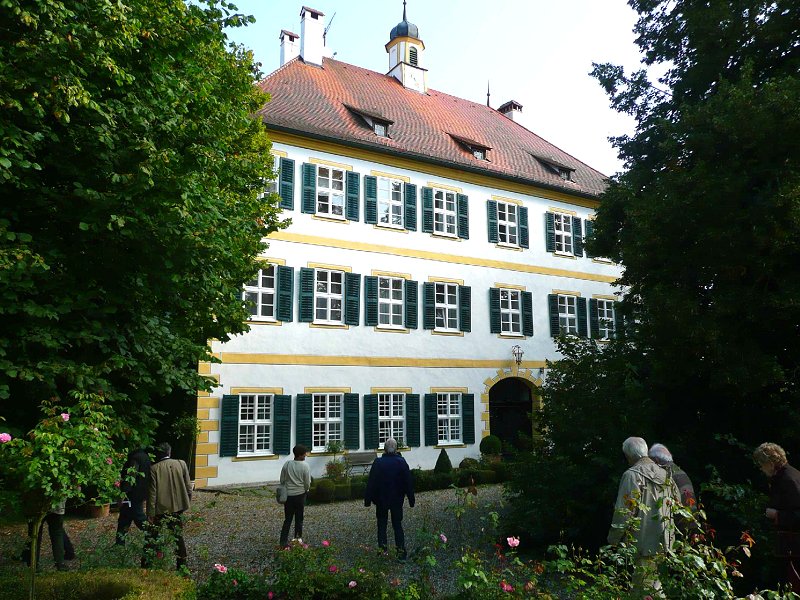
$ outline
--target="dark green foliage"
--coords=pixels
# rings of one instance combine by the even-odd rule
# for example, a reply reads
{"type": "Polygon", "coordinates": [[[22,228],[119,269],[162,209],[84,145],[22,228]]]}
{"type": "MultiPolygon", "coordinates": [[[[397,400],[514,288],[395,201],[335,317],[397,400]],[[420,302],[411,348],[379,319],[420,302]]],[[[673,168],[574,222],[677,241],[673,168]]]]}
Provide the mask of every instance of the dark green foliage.
{"type": "Polygon", "coordinates": [[[435,474],[449,474],[453,470],[451,462],[445,448],[442,448],[437,459],[434,469],[435,474]]]}
{"type": "Polygon", "coordinates": [[[314,498],[317,502],[328,503],[334,500],[336,493],[336,484],[333,480],[327,479],[322,479],[317,482],[314,498]]]}
{"type": "Polygon", "coordinates": [[[335,491],[334,496],[335,500],[349,500],[351,497],[351,485],[349,481],[343,482],[337,482],[335,485],[335,491]]]}
{"type": "Polygon", "coordinates": [[[459,465],[459,469],[477,469],[480,463],[477,459],[468,457],[463,459],[459,465]]]}
{"type": "MultiPolygon", "coordinates": [[[[58,2],[47,0],[33,4],[12,0],[0,6],[0,61],[3,65],[0,81],[0,198],[0,396],[15,413],[54,395],[65,399],[67,390],[102,390],[125,422],[113,433],[135,442],[136,429],[153,430],[151,401],[175,390],[208,390],[213,382],[197,374],[197,361],[209,360],[207,341],[243,331],[247,311],[241,301],[241,285],[253,275],[265,236],[278,227],[277,197],[259,198],[264,178],[271,177],[270,145],[262,123],[251,117],[268,99],[254,84],[258,71],[248,51],[227,45],[223,27],[241,25],[249,19],[233,15],[230,7],[170,0],[58,2]]],[[[26,421],[30,415],[4,413],[15,420],[26,421]]]]}
{"type": "Polygon", "coordinates": [[[431,481],[430,472],[422,470],[420,467],[416,469],[412,469],[412,475],[414,482],[414,486],[415,492],[421,492],[431,490],[431,481]]]}
{"type": "Polygon", "coordinates": [[[497,473],[493,470],[488,470],[484,469],[477,472],[477,476],[475,482],[479,484],[490,484],[497,483],[499,479],[497,473]]]}
{"type": "Polygon", "coordinates": [[[456,474],[456,479],[458,487],[464,487],[475,484],[479,483],[478,471],[477,468],[469,469],[459,468],[456,474]]]}
{"type": "Polygon", "coordinates": [[[366,481],[359,479],[352,479],[350,483],[351,495],[351,499],[363,499],[366,488],[366,481]]]}
{"type": "Polygon", "coordinates": [[[440,473],[436,473],[435,470],[432,477],[432,485],[431,489],[444,489],[449,487],[453,483],[455,479],[454,477],[455,473],[453,471],[440,473]]]}
{"type": "Polygon", "coordinates": [[[493,455],[497,455],[501,453],[502,447],[502,442],[498,436],[490,434],[482,439],[480,443],[480,450],[482,454],[493,455]]]}

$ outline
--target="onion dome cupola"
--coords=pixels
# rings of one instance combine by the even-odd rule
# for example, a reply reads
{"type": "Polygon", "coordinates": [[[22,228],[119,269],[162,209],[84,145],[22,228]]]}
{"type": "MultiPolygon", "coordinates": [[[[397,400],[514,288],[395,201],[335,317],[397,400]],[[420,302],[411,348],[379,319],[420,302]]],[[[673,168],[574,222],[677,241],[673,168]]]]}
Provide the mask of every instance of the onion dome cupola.
{"type": "Polygon", "coordinates": [[[427,70],[422,67],[422,58],[425,47],[419,36],[419,31],[417,26],[407,20],[406,11],[406,0],[403,1],[403,19],[390,31],[390,39],[385,47],[389,57],[389,70],[387,74],[394,77],[407,88],[423,93],[427,91],[427,70]]]}

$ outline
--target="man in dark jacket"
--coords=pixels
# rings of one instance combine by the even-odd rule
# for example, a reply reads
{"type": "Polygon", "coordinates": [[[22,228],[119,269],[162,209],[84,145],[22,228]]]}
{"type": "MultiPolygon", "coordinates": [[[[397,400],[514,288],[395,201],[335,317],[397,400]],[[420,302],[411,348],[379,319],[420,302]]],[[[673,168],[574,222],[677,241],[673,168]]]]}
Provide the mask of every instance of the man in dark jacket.
{"type": "Polygon", "coordinates": [[[365,506],[369,507],[373,502],[376,506],[376,512],[378,535],[378,546],[385,551],[388,543],[387,532],[387,520],[390,512],[396,547],[399,559],[405,559],[406,555],[404,532],[402,526],[404,498],[408,497],[410,507],[414,507],[415,501],[412,476],[408,465],[404,458],[397,453],[397,443],[395,439],[390,438],[385,441],[383,456],[376,458],[371,467],[364,499],[365,506]]]}
{"type": "Polygon", "coordinates": [[[120,503],[116,537],[116,545],[124,545],[127,533],[132,523],[139,529],[143,531],[147,520],[144,507],[148,492],[149,478],[151,464],[150,457],[143,448],[130,451],[126,462],[122,469],[120,480],[120,488],[126,496],[120,503]],[[133,483],[129,480],[134,477],[133,483]]]}

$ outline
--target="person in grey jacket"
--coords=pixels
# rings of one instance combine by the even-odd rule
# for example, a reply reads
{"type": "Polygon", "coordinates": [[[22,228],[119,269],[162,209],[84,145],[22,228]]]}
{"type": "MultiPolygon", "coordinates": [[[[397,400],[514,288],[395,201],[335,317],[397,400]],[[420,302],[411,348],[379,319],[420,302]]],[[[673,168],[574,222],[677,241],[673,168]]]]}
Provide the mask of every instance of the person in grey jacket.
{"type": "Polygon", "coordinates": [[[285,517],[280,536],[280,547],[286,547],[288,543],[288,536],[291,525],[294,519],[294,539],[301,539],[303,532],[304,510],[306,497],[311,485],[310,469],[305,460],[308,450],[304,445],[298,444],[293,449],[294,460],[285,462],[282,468],[280,476],[280,483],[287,486],[287,499],[284,505],[284,513],[285,517]]]}
{"type": "Polygon", "coordinates": [[[672,511],[673,505],[680,504],[680,495],[677,487],[665,470],[648,457],[648,448],[645,440],[639,437],[629,437],[623,442],[622,450],[630,466],[623,474],[619,485],[614,514],[608,537],[609,544],[619,544],[628,530],[636,543],[637,557],[633,580],[635,597],[643,597],[646,593],[661,595],[661,585],[657,573],[657,557],[671,549],[675,535],[672,511]]]}

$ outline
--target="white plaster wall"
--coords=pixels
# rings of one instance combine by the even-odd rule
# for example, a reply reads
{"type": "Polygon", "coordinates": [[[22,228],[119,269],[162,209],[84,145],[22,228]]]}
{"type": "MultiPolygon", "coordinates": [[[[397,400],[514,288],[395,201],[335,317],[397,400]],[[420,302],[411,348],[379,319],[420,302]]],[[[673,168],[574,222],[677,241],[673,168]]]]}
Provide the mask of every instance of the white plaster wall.
{"type": "Polygon", "coordinates": [[[312,18],[309,12],[304,11],[301,20],[300,54],[304,61],[318,65],[322,65],[322,61],[324,49],[323,37],[324,27],[324,17],[320,15],[318,19],[312,18]]]}

